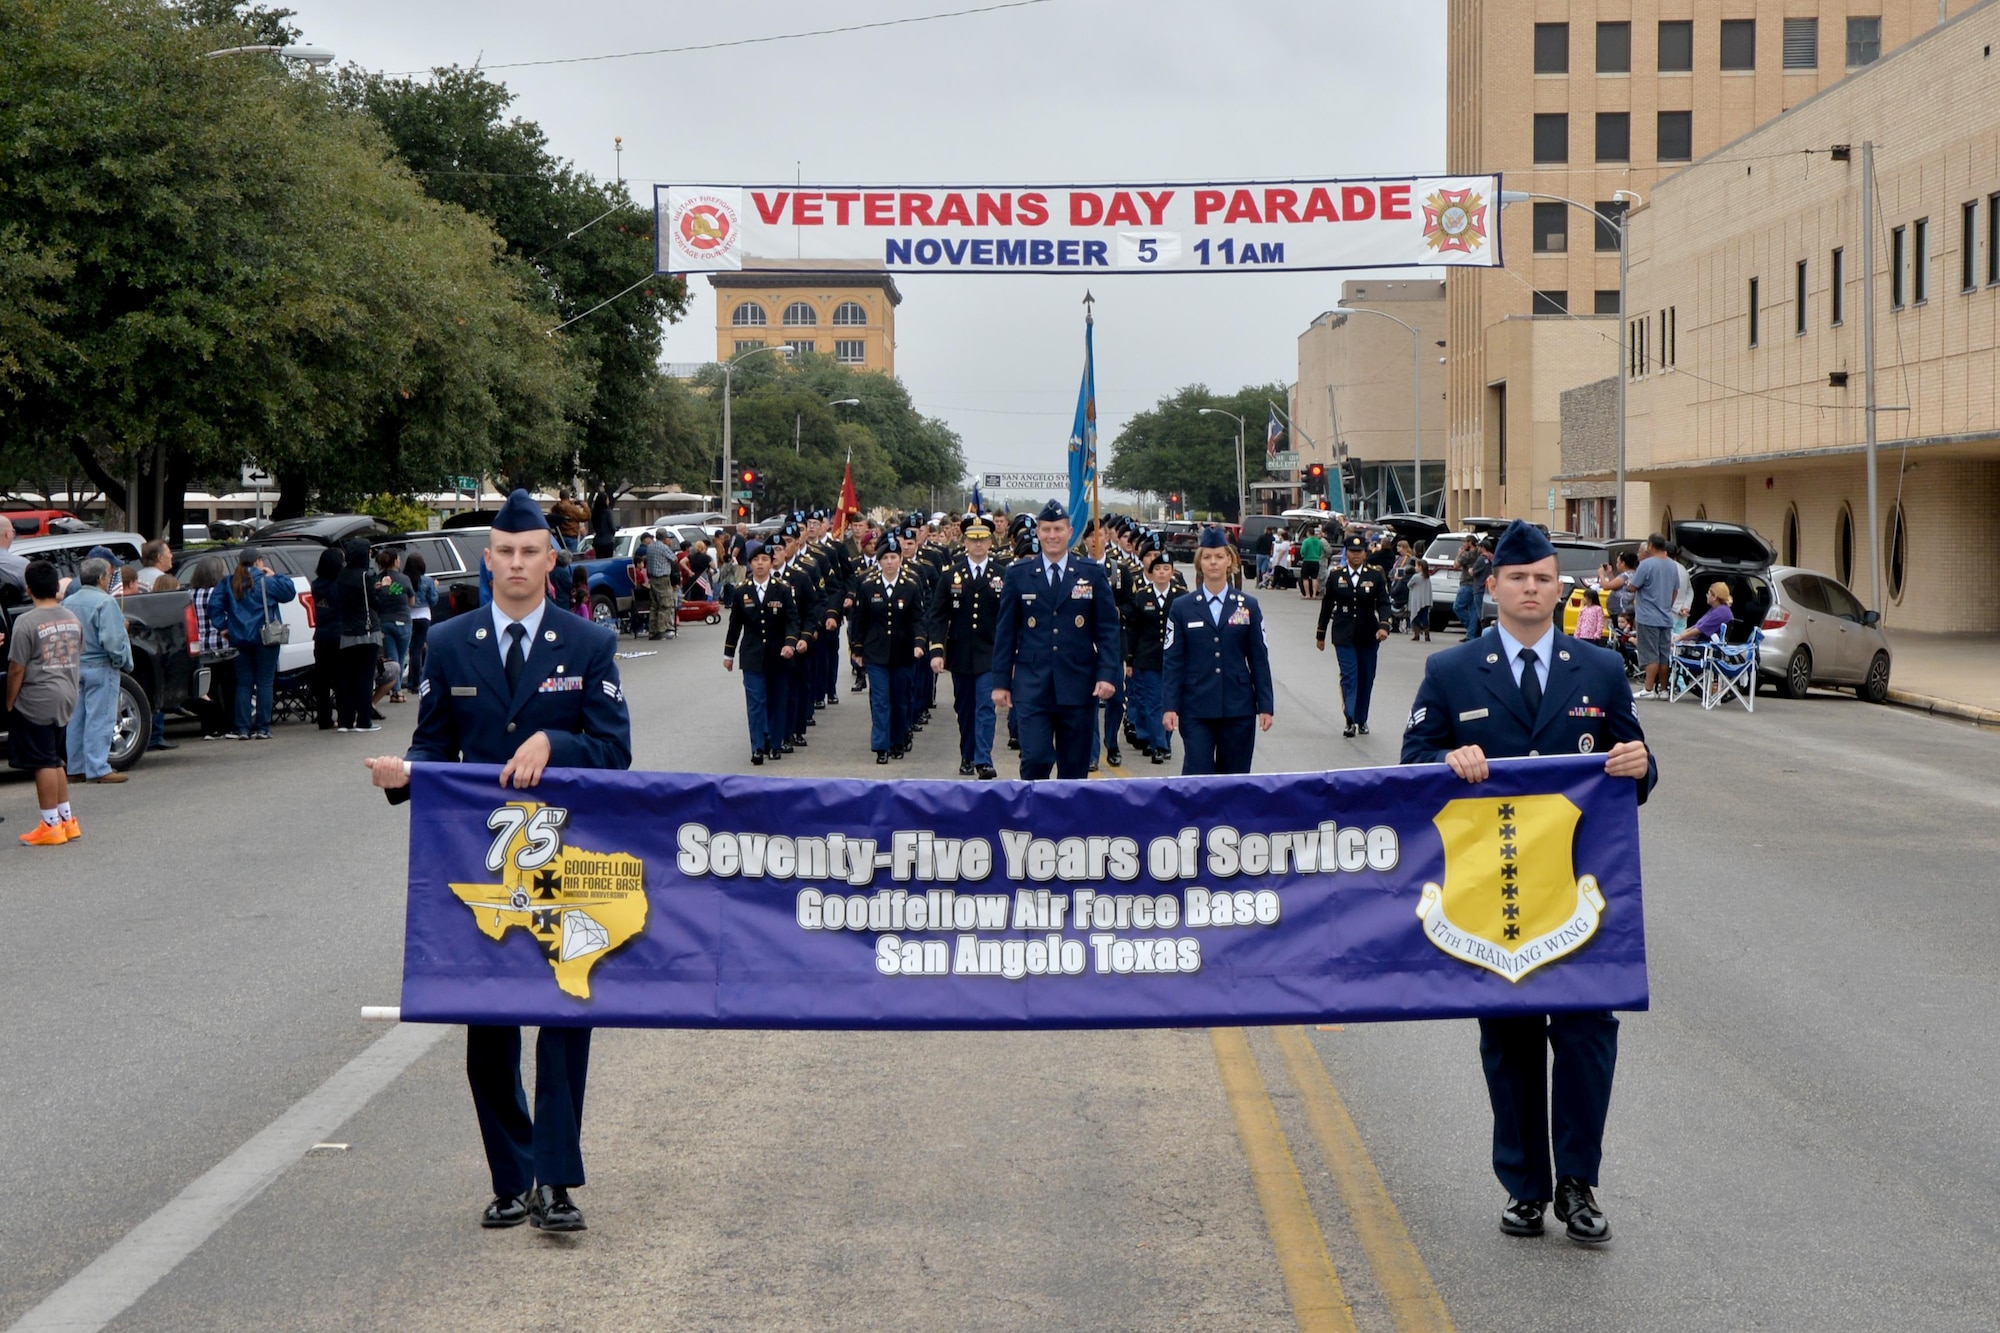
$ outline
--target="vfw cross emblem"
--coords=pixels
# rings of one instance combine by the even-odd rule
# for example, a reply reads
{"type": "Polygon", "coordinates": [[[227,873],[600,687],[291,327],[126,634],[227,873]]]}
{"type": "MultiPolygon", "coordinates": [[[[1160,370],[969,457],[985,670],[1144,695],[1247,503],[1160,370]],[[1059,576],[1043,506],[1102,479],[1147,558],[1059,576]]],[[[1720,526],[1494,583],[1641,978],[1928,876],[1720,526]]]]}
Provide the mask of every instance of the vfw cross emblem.
{"type": "Polygon", "coordinates": [[[1517,982],[1537,968],[1575,951],[1594,936],[1606,905],[1593,876],[1576,876],[1571,854],[1581,811],[1562,795],[1453,800],[1433,819],[1444,843],[1444,885],[1426,883],[1416,910],[1429,941],[1449,955],[1517,982]]]}

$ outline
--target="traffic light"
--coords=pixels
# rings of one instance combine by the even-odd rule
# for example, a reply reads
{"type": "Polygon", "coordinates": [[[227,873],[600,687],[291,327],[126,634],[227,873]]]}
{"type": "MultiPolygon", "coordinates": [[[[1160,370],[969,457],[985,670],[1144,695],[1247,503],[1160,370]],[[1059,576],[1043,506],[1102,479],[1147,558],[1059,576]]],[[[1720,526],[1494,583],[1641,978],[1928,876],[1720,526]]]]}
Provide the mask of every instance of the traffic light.
{"type": "Polygon", "coordinates": [[[747,504],[739,502],[733,506],[733,516],[735,521],[744,522],[750,520],[750,510],[747,504]]]}
{"type": "Polygon", "coordinates": [[[1170,493],[1167,498],[1169,514],[1178,514],[1180,510],[1181,500],[1179,493],[1170,493]]]}
{"type": "Polygon", "coordinates": [[[753,489],[758,479],[758,474],[756,470],[751,468],[742,468],[739,475],[739,489],[753,489]]]}
{"type": "Polygon", "coordinates": [[[1307,473],[1310,482],[1316,487],[1324,481],[1326,470],[1324,464],[1316,462],[1309,465],[1307,473]]]}

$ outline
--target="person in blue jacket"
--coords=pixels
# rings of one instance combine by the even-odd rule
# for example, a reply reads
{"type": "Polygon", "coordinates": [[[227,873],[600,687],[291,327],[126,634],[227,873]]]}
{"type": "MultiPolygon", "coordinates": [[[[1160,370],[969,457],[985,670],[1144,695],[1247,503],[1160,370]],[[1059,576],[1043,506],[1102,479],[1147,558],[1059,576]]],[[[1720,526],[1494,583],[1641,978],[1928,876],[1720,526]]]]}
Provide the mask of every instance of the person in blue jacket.
{"type": "MultiPolygon", "coordinates": [[[[1646,744],[1620,655],[1559,632],[1554,619],[1564,600],[1558,558],[1545,533],[1515,520],[1496,541],[1486,587],[1498,609],[1497,624],[1482,635],[1429,657],[1405,732],[1400,760],[1405,764],[1444,763],[1469,784],[1487,780],[1490,759],[1601,752],[1608,777],[1634,780],[1642,804],[1658,781],[1658,767],[1646,744]]],[[[1480,1047],[1493,1115],[1493,1168],[1510,1196],[1499,1221],[1502,1232],[1515,1236],[1540,1236],[1549,1202],[1573,1241],[1594,1245],[1610,1239],[1610,1227],[1594,1198],[1616,1058],[1618,1019],[1608,1011],[1480,1018],[1480,1047]]]]}
{"type": "Polygon", "coordinates": [[[1016,712],[1024,778],[1087,779],[1096,700],[1111,699],[1121,674],[1119,610],[1113,586],[1102,564],[1070,551],[1072,528],[1067,509],[1051,499],[1036,517],[1037,552],[1011,562],[1005,571],[997,615],[992,662],[994,704],[1016,712]]]}
{"type": "Polygon", "coordinates": [[[1239,558],[1222,527],[1210,526],[1203,531],[1196,554],[1197,587],[1169,605],[1162,675],[1162,722],[1168,732],[1179,731],[1183,741],[1183,775],[1251,773],[1256,730],[1269,730],[1274,721],[1274,692],[1262,614],[1257,600],[1230,585],[1239,558]]]}
{"type": "Polygon", "coordinates": [[[290,576],[276,573],[253,546],[246,546],[238,552],[237,566],[230,578],[217,585],[210,593],[210,614],[224,626],[231,645],[237,650],[234,740],[270,739],[280,644],[262,642],[263,626],[280,622],[280,604],[295,599],[297,590],[290,576]]]}
{"type": "MultiPolygon", "coordinates": [[[[555,565],[555,536],[524,490],[515,490],[496,517],[484,560],[493,575],[491,606],[435,625],[419,693],[418,723],[407,757],[385,756],[367,760],[374,785],[385,789],[392,805],[407,801],[411,762],[496,764],[500,791],[533,789],[548,768],[628,769],[632,759],[630,719],[615,659],[617,633],[581,617],[553,613],[545,593],[555,565]]],[[[542,1025],[537,1044],[535,1100],[531,1117],[520,1079],[521,1034],[518,1026],[469,1026],[466,1069],[495,1192],[480,1221],[483,1227],[512,1227],[526,1220],[544,1231],[582,1231],[584,1218],[568,1193],[585,1182],[579,1139],[591,1033],[589,1027],[542,1025]]]]}

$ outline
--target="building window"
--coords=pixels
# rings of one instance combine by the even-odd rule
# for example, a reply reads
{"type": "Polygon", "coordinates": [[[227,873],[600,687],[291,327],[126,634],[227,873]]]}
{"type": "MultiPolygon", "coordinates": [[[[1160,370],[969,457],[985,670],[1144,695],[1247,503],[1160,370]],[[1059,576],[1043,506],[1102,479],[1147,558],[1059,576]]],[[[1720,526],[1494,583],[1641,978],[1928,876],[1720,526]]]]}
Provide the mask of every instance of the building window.
{"type": "Polygon", "coordinates": [[[1599,289],[1594,293],[1594,313],[1598,315],[1617,315],[1622,313],[1619,292],[1615,289],[1599,289]]]}
{"type": "Polygon", "coordinates": [[[1919,219],[1913,224],[1911,257],[1913,273],[1912,292],[1913,303],[1921,304],[1928,300],[1929,277],[1928,272],[1928,219],[1919,219]]]}
{"type": "Polygon", "coordinates": [[[1622,221],[1629,207],[1629,202],[1622,200],[1610,201],[1596,201],[1593,206],[1598,216],[1594,220],[1594,243],[1596,251],[1614,253],[1619,250],[1619,228],[1607,219],[1622,221]]]}
{"type": "Polygon", "coordinates": [[[790,327],[812,327],[817,325],[818,321],[817,313],[810,304],[802,301],[788,304],[783,314],[783,325],[790,327]]]}
{"type": "Polygon", "coordinates": [[[1658,71],[1664,73],[1692,72],[1693,67],[1693,23],[1689,20],[1660,21],[1658,28],[1658,71]]]}
{"type": "Polygon", "coordinates": [[[1673,511],[1671,505],[1662,508],[1659,534],[1668,537],[1670,541],[1673,536],[1673,511]]]}
{"type": "Polygon", "coordinates": [[[1600,74],[1629,74],[1631,69],[1631,26],[1629,22],[1599,22],[1596,26],[1596,72],[1600,74]]]}
{"type": "Polygon", "coordinates": [[[745,303],[736,307],[732,314],[732,325],[739,327],[750,326],[767,326],[768,319],[765,309],[760,305],[753,303],[745,303]]]}
{"type": "Polygon", "coordinates": [[[1508,445],[1507,391],[1505,381],[1489,387],[1490,400],[1487,420],[1496,422],[1495,438],[1497,449],[1497,487],[1504,492],[1507,484],[1508,445]]]}
{"type": "Polygon", "coordinates": [[[1569,69],[1569,26],[1565,23],[1539,23],[1534,25],[1534,73],[1539,74],[1566,74],[1569,69]]]}
{"type": "Polygon", "coordinates": [[[1750,348],[1756,348],[1759,342],[1760,322],[1759,297],[1759,279],[1752,277],[1748,283],[1749,335],[1748,341],[1750,348]]]}
{"type": "Polygon", "coordinates": [[[1851,17],[1847,19],[1846,68],[1853,69],[1873,64],[1881,57],[1881,21],[1879,17],[1851,17]]]}
{"type": "Polygon", "coordinates": [[[1969,292],[1977,287],[1978,201],[1974,200],[1962,204],[1961,251],[1961,279],[1962,291],[1969,292]]]}
{"type": "Polygon", "coordinates": [[[1566,315],[1568,311],[1568,296],[1566,290],[1536,290],[1533,294],[1533,314],[1538,316],[1547,315],[1566,315]]]}
{"type": "Polygon", "coordinates": [[[1817,17],[1788,17],[1783,20],[1782,66],[1785,71],[1810,71],[1817,69],[1817,17]]]}
{"type": "Polygon", "coordinates": [[[1656,155],[1658,160],[1664,162],[1688,161],[1692,159],[1692,112],[1684,111],[1662,111],[1657,113],[1657,137],[1656,155]]]}
{"type": "Polygon", "coordinates": [[[868,325],[868,313],[862,305],[854,302],[843,302],[835,308],[832,318],[832,324],[837,327],[847,326],[860,327],[868,325]]]}
{"type": "Polygon", "coordinates": [[[1755,55],[1756,20],[1752,19],[1722,20],[1720,27],[1720,68],[1725,71],[1754,71],[1756,66],[1755,55]]]}
{"type": "Polygon", "coordinates": [[[1836,327],[1844,323],[1844,248],[1834,248],[1830,255],[1830,285],[1829,290],[1830,324],[1836,327]]]}
{"type": "Polygon", "coordinates": [[[764,339],[737,339],[734,344],[734,353],[739,355],[747,351],[764,348],[767,344],[764,339]]]}
{"type": "Polygon", "coordinates": [[[1788,506],[1784,524],[1782,542],[1782,563],[1788,566],[1797,566],[1799,562],[1799,519],[1796,503],[1788,506]]]}
{"type": "Polygon", "coordinates": [[[791,348],[794,361],[798,358],[816,352],[816,344],[810,340],[791,340],[786,344],[791,348]]]}
{"type": "Polygon", "coordinates": [[[1625,112],[1601,112],[1596,114],[1596,162],[1630,162],[1630,114],[1625,112]]]}
{"type": "Polygon", "coordinates": [[[1698,522],[1706,521],[1708,517],[1706,510],[1705,503],[1698,504],[1695,520],[1698,522]]]}
{"type": "Polygon", "coordinates": [[[835,341],[834,348],[835,362],[848,365],[860,365],[865,363],[866,344],[864,340],[842,340],[835,341]]]}
{"type": "Polygon", "coordinates": [[[1906,530],[1903,506],[1899,501],[1893,504],[1888,521],[1887,539],[1885,543],[1886,571],[1889,595],[1893,601],[1900,602],[1904,591],[1906,564],[1906,530]]]}
{"type": "Polygon", "coordinates": [[[1890,280],[1892,309],[1902,309],[1906,303],[1907,233],[1904,227],[1896,227],[1891,230],[1890,280]]]}
{"type": "Polygon", "coordinates": [[[1567,204],[1537,201],[1533,207],[1533,251],[1537,253],[1566,253],[1567,204]]]}
{"type": "Polygon", "coordinates": [[[1987,248],[1986,281],[1990,284],[2000,284],[2000,192],[1987,197],[1987,248]]]}
{"type": "Polygon", "coordinates": [[[1807,332],[1808,262],[1800,260],[1795,267],[1795,334],[1802,335],[1807,332]]]}
{"type": "Polygon", "coordinates": [[[1661,350],[1663,367],[1673,367],[1676,363],[1677,308],[1669,307],[1661,312],[1660,320],[1661,328],[1661,350]]]}
{"type": "Polygon", "coordinates": [[[1851,509],[1844,503],[1837,516],[1835,538],[1835,574],[1841,584],[1851,586],[1853,573],[1854,539],[1854,527],[1851,509]]]}
{"type": "Polygon", "coordinates": [[[1566,113],[1537,113],[1533,119],[1533,152],[1536,165],[1568,163],[1568,117],[1566,113]]]}

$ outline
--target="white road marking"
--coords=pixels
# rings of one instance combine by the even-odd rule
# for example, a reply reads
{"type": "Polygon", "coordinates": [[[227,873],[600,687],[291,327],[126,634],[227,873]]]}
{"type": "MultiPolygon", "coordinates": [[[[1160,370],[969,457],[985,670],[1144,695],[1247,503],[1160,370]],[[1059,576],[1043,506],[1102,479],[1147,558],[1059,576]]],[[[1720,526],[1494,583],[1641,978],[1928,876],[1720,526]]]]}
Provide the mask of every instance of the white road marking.
{"type": "Polygon", "coordinates": [[[304,1154],[320,1144],[441,1039],[447,1029],[440,1025],[399,1024],[376,1040],[323,1083],[136,1227],[13,1325],[10,1333],[94,1333],[113,1321],[198,1248],[232,1216],[282,1176],[304,1154]]]}

